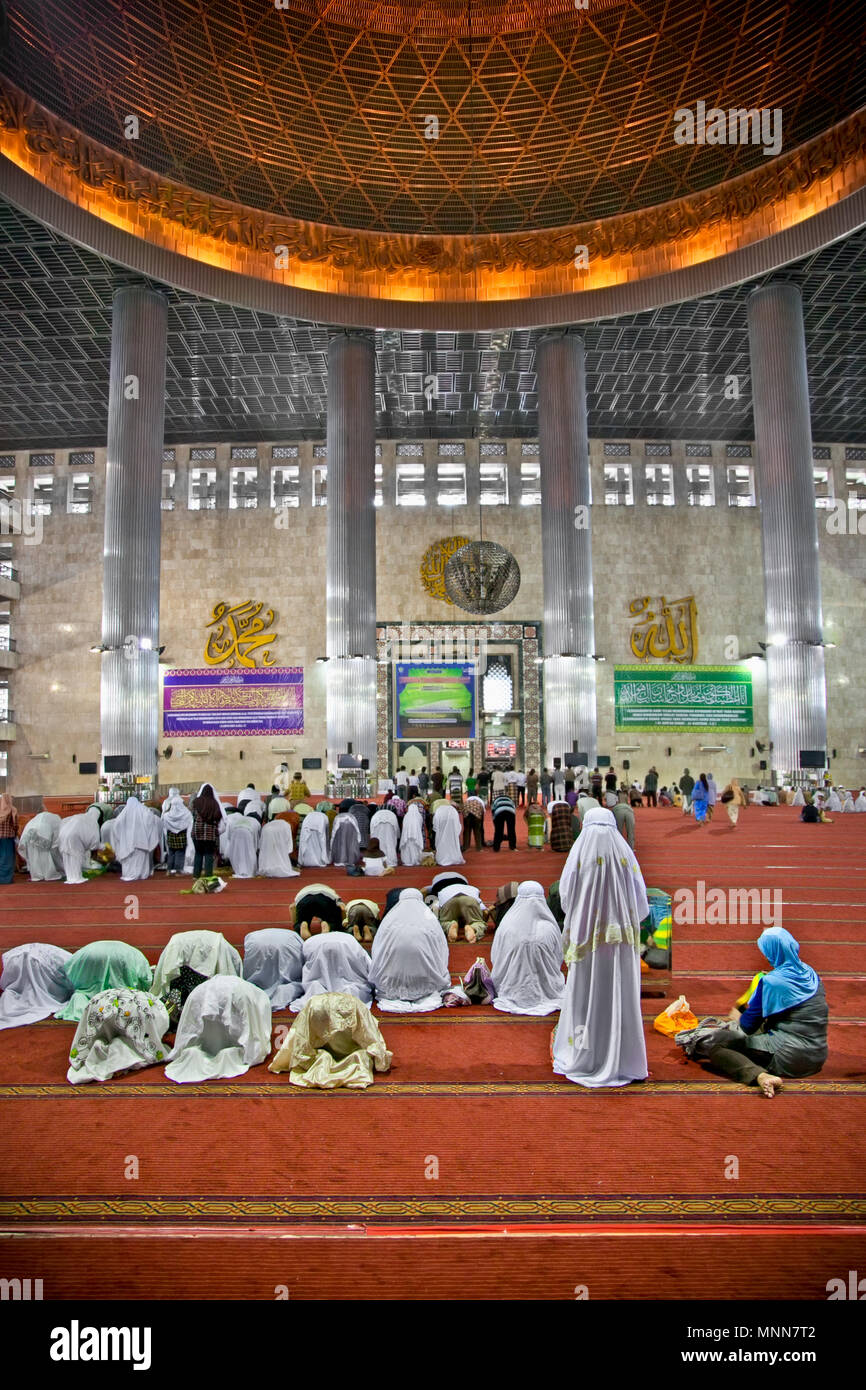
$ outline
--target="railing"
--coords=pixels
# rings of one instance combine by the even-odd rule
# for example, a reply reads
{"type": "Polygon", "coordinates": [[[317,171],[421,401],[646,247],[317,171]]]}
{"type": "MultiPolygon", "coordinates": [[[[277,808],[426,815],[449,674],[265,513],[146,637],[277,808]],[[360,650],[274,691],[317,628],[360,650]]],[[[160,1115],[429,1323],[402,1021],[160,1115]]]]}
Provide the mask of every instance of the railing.
{"type": "Polygon", "coordinates": [[[5,562],[0,562],[0,579],[10,580],[14,582],[19,582],[19,571],[13,567],[11,563],[7,561],[5,562]]]}

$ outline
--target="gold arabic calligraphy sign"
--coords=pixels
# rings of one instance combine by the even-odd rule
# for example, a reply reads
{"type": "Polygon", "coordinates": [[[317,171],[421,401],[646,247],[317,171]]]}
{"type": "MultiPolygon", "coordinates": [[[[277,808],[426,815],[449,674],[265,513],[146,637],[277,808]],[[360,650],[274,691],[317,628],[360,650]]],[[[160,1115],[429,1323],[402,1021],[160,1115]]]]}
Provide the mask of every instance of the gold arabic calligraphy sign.
{"type": "Polygon", "coordinates": [[[637,620],[630,635],[631,651],[640,662],[654,658],[688,665],[698,660],[697,612],[694,595],[668,602],[662,594],[655,603],[649,595],[634,599],[629,603],[629,612],[637,620]]]}
{"type": "MultiPolygon", "coordinates": [[[[212,620],[205,626],[212,628],[206,644],[204,659],[209,666],[224,665],[231,668],[237,665],[254,669],[257,663],[250,654],[276,640],[278,634],[267,630],[275,620],[275,612],[270,609],[262,617],[263,604],[248,600],[231,606],[221,601],[214,606],[212,620]]],[[[275,666],[275,661],[267,649],[261,652],[261,666],[266,667],[275,666]]]]}
{"type": "Polygon", "coordinates": [[[421,582],[426,592],[432,597],[442,600],[451,605],[452,601],[446,593],[444,581],[444,571],[448,561],[457,550],[470,543],[468,538],[460,536],[452,536],[436,542],[429,547],[423,557],[420,569],[421,582]]]}

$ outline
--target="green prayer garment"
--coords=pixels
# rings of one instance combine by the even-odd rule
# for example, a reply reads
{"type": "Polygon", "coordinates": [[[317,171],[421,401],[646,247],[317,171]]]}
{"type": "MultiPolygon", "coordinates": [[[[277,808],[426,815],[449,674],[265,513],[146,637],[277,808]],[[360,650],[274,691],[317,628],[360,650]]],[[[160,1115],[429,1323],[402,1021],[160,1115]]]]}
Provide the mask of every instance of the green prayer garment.
{"type": "Polygon", "coordinates": [[[530,808],[527,816],[528,836],[528,845],[533,848],[543,848],[545,839],[546,816],[543,810],[530,808]]]}
{"type": "Polygon", "coordinates": [[[71,997],[54,1017],[78,1023],[82,1017],[88,1001],[95,995],[105,990],[124,987],[139,990],[148,990],[151,984],[152,969],[142,952],[126,943],[108,940],[89,943],[74,954],[64,969],[74,991],[71,997]]]}

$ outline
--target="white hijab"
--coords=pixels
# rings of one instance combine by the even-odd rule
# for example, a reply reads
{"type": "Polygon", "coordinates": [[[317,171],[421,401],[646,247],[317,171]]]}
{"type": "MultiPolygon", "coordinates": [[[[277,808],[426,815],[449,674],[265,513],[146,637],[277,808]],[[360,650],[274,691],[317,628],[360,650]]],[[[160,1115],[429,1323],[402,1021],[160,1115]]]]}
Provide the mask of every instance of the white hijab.
{"type": "Polygon", "coordinates": [[[619,832],[612,812],[599,807],[584,815],[582,832],[572,846],[560,879],[560,898],[565,918],[562,941],[567,961],[580,960],[600,943],[615,944],[624,940],[638,948],[640,937],[639,926],[649,913],[645,883],[635,854],[619,832]]]}
{"type": "MultiPolygon", "coordinates": [[[[100,844],[100,814],[98,806],[91,806],[86,812],[63,818],[58,834],[58,846],[61,852],[85,851],[98,848],[100,844]]],[[[109,824],[114,825],[113,819],[109,824]]]]}
{"type": "Polygon", "coordinates": [[[265,1062],[271,1048],[271,1003],[267,994],[256,986],[234,976],[216,975],[191,991],[186,1001],[178,1024],[175,1045],[168,1058],[165,1074],[170,1080],[181,1083],[232,1078],[246,1073],[250,1067],[265,1062]]]}
{"type": "Polygon", "coordinates": [[[302,978],[303,994],[291,1003],[291,1012],[298,1013],[309,1000],[319,994],[332,993],[350,994],[368,1006],[372,1001],[372,989],[370,983],[370,956],[348,931],[335,932],[331,931],[311,937],[303,943],[303,973],[302,978]]]}
{"type": "Polygon", "coordinates": [[[795,806],[801,806],[806,805],[804,793],[802,787],[798,787],[795,793],[791,804],[795,806]]]}
{"type": "Polygon", "coordinates": [[[121,862],[135,852],[151,852],[158,845],[160,838],[160,822],[158,817],[153,814],[150,808],[144,806],[135,796],[130,796],[121,813],[112,820],[112,833],[110,842],[116,856],[121,862]]]}
{"type": "Polygon", "coordinates": [[[835,788],[832,788],[826,802],[826,809],[831,812],[837,813],[842,810],[842,804],[839,796],[835,788]]]}
{"type": "Polygon", "coordinates": [[[855,810],[855,806],[853,796],[851,791],[846,792],[845,800],[842,807],[843,812],[848,813],[853,813],[855,810]]]}
{"type": "Polygon", "coordinates": [[[381,1010],[390,1011],[425,1011],[441,1006],[441,994],[450,987],[449,954],[445,934],[435,915],[425,904],[419,889],[404,889],[394,907],[384,916],[374,938],[371,954],[371,978],[381,1010]]]}
{"type": "Polygon", "coordinates": [[[460,845],[460,835],[461,825],[459,813],[453,805],[446,803],[435,810],[433,818],[433,828],[435,840],[435,855],[436,863],[442,865],[460,864],[465,862],[460,845]]]}
{"type": "Polygon", "coordinates": [[[154,970],[152,988],[154,994],[165,995],[184,965],[204,976],[226,975],[241,976],[242,972],[241,958],[238,952],[221,933],[209,930],[194,930],[174,934],[163,949],[154,970]]]}
{"type": "Polygon", "coordinates": [[[290,824],[281,820],[273,820],[263,826],[260,834],[258,871],[261,876],[283,878],[298,876],[298,870],[293,867],[290,857],[293,846],[293,838],[290,824]]]}
{"type": "Polygon", "coordinates": [[[327,867],[330,862],[328,847],[328,819],[322,812],[312,811],[303,817],[299,834],[298,862],[300,867],[327,867]]]}
{"type": "Polygon", "coordinates": [[[0,977],[0,1029],[19,1026],[35,1022],[54,1014],[72,995],[73,987],[66,975],[64,967],[72,958],[71,953],[57,946],[44,943],[29,943],[10,948],[4,953],[2,973],[0,977]]]}
{"type": "Polygon", "coordinates": [[[531,1015],[545,1015],[560,1009],[565,982],[562,970],[562,933],[547,904],[542,885],[534,880],[521,883],[513,904],[501,919],[494,936],[491,951],[491,970],[496,991],[493,1007],[504,1012],[531,1015]]]}
{"type": "Polygon", "coordinates": [[[424,851],[424,821],[421,807],[414,801],[408,807],[403,822],[399,845],[401,858],[404,866],[420,866],[424,851]]]}
{"type": "Polygon", "coordinates": [[[193,823],[192,814],[183,802],[181,795],[177,787],[171,787],[167,798],[162,807],[162,820],[164,829],[172,834],[190,830],[193,823]]]}
{"type": "Polygon", "coordinates": [[[249,933],[244,939],[243,977],[264,991],[269,997],[274,1012],[283,1010],[302,993],[303,942],[297,932],[281,928],[266,928],[249,933]]]}
{"type": "Polygon", "coordinates": [[[866,793],[862,790],[861,790],[855,802],[855,812],[866,812],[866,793]]]}

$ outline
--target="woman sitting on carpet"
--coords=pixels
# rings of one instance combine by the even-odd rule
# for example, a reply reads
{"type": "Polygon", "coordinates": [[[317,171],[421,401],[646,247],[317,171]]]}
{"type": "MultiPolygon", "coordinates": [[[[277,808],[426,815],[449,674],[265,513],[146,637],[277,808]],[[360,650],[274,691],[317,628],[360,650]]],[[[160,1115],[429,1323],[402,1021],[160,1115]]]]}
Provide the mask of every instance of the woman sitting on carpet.
{"type": "Polygon", "coordinates": [[[531,1015],[546,1015],[557,1011],[560,1007],[565,981],[562,971],[562,933],[547,905],[542,884],[528,880],[519,886],[516,900],[501,921],[493,941],[491,953],[491,970],[496,992],[494,1008],[507,1013],[531,1015]]]}

